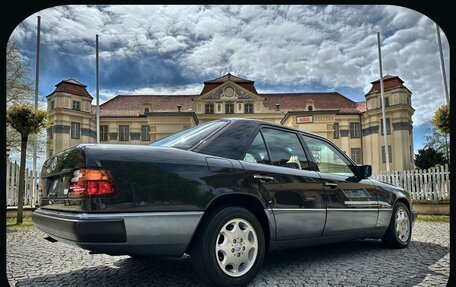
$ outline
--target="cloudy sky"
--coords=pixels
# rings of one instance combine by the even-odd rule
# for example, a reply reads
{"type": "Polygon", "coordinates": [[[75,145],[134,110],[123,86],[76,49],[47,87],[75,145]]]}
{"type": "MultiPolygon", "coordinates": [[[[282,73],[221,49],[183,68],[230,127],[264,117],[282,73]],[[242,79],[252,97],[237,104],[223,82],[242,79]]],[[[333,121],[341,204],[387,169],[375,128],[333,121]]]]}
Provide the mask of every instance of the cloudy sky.
{"type": "MultiPolygon", "coordinates": [[[[384,74],[399,75],[413,93],[415,150],[423,146],[426,128],[435,109],[445,101],[443,91],[435,26],[433,21],[419,12],[398,6],[311,6],[307,5],[285,6],[121,6],[92,6],[73,5],[48,8],[28,17],[11,34],[34,71],[36,32],[36,16],[41,15],[40,97],[43,101],[53,90],[56,83],[71,76],[88,85],[88,91],[95,96],[95,35],[100,34],[100,96],[102,102],[118,94],[191,94],[201,92],[203,81],[218,77],[228,72],[255,81],[258,92],[286,92],[337,91],[356,101],[362,101],[372,81],[379,78],[376,31],[381,31],[384,74]]],[[[445,60],[449,75],[449,46],[446,36],[441,32],[445,60]]]]}

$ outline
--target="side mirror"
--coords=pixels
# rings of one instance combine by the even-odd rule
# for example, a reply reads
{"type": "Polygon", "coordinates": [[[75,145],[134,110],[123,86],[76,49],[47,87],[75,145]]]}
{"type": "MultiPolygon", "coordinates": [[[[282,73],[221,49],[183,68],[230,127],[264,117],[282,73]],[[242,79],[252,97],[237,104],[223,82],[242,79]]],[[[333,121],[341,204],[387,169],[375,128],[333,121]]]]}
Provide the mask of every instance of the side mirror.
{"type": "Polygon", "coordinates": [[[356,166],[356,169],[358,177],[363,178],[367,178],[371,176],[372,174],[372,169],[371,165],[363,165],[359,166],[356,166]]]}

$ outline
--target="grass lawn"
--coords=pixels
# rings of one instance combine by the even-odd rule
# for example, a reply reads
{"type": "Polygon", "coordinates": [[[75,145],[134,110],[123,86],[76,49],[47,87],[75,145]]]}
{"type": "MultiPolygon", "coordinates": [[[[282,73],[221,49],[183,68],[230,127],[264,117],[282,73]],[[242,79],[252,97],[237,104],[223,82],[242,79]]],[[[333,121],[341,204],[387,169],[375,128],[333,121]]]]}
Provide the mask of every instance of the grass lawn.
{"type": "Polygon", "coordinates": [[[427,222],[441,222],[448,223],[450,222],[450,218],[449,216],[441,215],[418,215],[417,218],[418,221],[427,222]]]}
{"type": "Polygon", "coordinates": [[[17,225],[16,222],[16,218],[7,218],[7,227],[30,227],[34,226],[32,221],[31,217],[24,217],[23,219],[23,223],[21,225],[17,225]]]}

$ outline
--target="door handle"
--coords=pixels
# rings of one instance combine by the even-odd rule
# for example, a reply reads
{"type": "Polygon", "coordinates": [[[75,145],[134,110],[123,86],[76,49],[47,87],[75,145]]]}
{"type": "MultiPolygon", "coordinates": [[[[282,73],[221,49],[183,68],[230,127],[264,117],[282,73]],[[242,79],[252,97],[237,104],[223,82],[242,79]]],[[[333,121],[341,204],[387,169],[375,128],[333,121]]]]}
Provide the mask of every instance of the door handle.
{"type": "Polygon", "coordinates": [[[338,185],[336,183],[326,182],[325,181],[324,185],[333,189],[338,187],[338,185]]]}
{"type": "Polygon", "coordinates": [[[270,181],[274,180],[274,177],[263,175],[254,174],[253,176],[256,180],[257,179],[263,180],[270,181]]]}

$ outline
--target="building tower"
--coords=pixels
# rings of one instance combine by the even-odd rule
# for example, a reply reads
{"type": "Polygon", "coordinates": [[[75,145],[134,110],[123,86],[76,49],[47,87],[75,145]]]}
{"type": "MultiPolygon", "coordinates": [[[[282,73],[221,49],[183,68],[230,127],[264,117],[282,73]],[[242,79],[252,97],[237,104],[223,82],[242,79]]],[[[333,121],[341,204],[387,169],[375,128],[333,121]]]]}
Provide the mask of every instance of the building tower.
{"type": "Polygon", "coordinates": [[[47,97],[50,126],[47,130],[47,157],[48,157],[66,148],[82,143],[96,143],[96,134],[95,127],[91,119],[93,116],[91,112],[92,107],[91,103],[93,98],[86,90],[86,85],[72,78],[57,83],[54,91],[47,97]]]}
{"type": "MultiPolygon", "coordinates": [[[[397,76],[387,75],[383,77],[384,85],[385,109],[388,151],[391,171],[400,170],[408,170],[414,168],[413,155],[414,155],[413,140],[412,117],[414,110],[411,104],[411,97],[412,93],[407,87],[403,85],[404,81],[397,76]]],[[[370,90],[365,96],[367,104],[367,110],[362,116],[362,134],[363,154],[364,162],[370,163],[374,167],[379,168],[373,172],[386,171],[386,157],[383,136],[383,127],[381,103],[380,80],[371,82],[372,86],[370,90]]]]}

